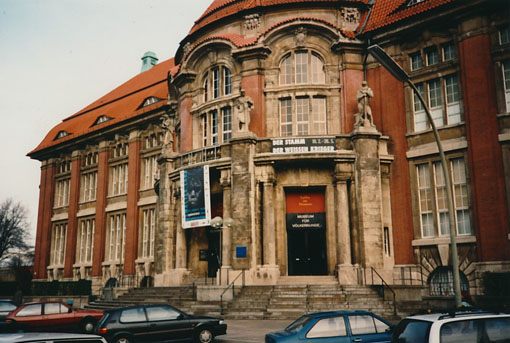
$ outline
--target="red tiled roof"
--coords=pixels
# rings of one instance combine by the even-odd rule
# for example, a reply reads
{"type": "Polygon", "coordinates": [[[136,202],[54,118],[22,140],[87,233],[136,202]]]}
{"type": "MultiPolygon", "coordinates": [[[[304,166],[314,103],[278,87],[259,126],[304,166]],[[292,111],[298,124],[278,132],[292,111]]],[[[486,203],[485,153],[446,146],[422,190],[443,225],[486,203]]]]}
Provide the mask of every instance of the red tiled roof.
{"type": "Polygon", "coordinates": [[[205,42],[218,39],[230,41],[233,44],[238,48],[250,46],[256,44],[258,40],[272,30],[279,26],[296,21],[313,21],[320,22],[333,28],[337,31],[342,33],[346,37],[352,39],[356,38],[354,32],[344,31],[334,24],[319,18],[307,17],[296,17],[294,18],[289,18],[273,25],[257,36],[247,38],[241,35],[233,33],[229,33],[213,35],[201,40],[194,44],[192,49],[190,49],[190,52],[196,47],[205,42]]]}
{"type": "Polygon", "coordinates": [[[65,119],[58,125],[52,128],[40,144],[32,151],[28,153],[29,156],[42,150],[118,123],[137,116],[162,106],[166,103],[168,91],[166,80],[169,72],[172,76],[176,74],[179,66],[175,66],[173,58],[156,65],[147,71],[139,74],[75,114],[65,119]],[[144,100],[150,97],[155,97],[163,100],[142,108],[140,106],[144,100]],[[93,125],[102,114],[113,119],[97,125],[93,125]],[[61,130],[70,134],[60,139],[55,139],[61,130]]]}
{"type": "MultiPolygon", "coordinates": [[[[213,2],[199,19],[196,20],[194,25],[189,33],[190,35],[211,23],[242,11],[259,7],[265,7],[288,4],[317,2],[328,3],[338,3],[340,0],[214,0],[213,2]]],[[[350,2],[367,4],[370,0],[344,0],[341,2],[350,2]]]]}
{"type": "Polygon", "coordinates": [[[427,0],[408,7],[406,4],[410,0],[376,0],[374,5],[368,22],[364,30],[364,32],[372,31],[377,29],[411,17],[422,13],[443,5],[454,2],[456,0],[427,0]]]}

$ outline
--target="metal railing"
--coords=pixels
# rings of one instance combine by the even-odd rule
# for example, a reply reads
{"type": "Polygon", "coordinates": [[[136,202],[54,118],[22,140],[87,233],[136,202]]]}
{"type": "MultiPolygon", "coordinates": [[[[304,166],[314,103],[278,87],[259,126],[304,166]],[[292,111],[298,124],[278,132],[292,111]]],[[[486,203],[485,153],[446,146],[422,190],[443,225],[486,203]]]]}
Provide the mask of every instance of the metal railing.
{"type": "Polygon", "coordinates": [[[223,305],[223,297],[226,292],[231,288],[232,288],[232,299],[234,299],[235,295],[235,283],[240,276],[242,276],[242,283],[241,287],[242,289],[245,285],[245,269],[243,269],[223,291],[220,296],[220,314],[222,315],[224,314],[223,305]]]}
{"type": "Polygon", "coordinates": [[[181,289],[178,295],[179,303],[181,306],[182,304],[182,296],[187,293],[188,293],[191,288],[192,294],[192,299],[195,300],[196,298],[196,282],[199,278],[200,277],[196,277],[189,285],[181,289]]]}
{"type": "Polygon", "coordinates": [[[374,273],[381,281],[381,290],[380,294],[384,301],[385,297],[384,290],[386,288],[391,291],[393,298],[393,311],[395,316],[397,314],[396,307],[396,294],[394,290],[391,287],[380,275],[373,267],[370,267],[371,273],[372,285],[376,285],[374,282],[374,273]]]}

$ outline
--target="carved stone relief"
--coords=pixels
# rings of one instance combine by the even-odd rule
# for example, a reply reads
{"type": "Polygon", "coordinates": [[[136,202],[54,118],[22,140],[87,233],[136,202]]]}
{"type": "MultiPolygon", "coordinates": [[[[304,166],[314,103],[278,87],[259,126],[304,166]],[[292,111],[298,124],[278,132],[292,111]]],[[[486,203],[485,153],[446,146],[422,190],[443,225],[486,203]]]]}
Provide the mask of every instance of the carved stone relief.
{"type": "Polygon", "coordinates": [[[361,15],[358,9],[354,8],[342,8],[341,11],[341,25],[342,29],[349,31],[353,31],[356,30],[359,25],[359,22],[361,15]]]}

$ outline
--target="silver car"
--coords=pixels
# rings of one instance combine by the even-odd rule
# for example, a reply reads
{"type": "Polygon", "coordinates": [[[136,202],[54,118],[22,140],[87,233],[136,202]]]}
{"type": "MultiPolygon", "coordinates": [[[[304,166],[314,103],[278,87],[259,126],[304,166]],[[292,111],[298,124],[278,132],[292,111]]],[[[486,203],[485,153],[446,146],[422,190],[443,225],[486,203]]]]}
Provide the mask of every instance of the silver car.
{"type": "Polygon", "coordinates": [[[26,333],[16,333],[0,334],[0,343],[51,343],[66,342],[101,343],[108,343],[103,337],[95,335],[83,334],[60,333],[38,332],[28,332],[26,333]]]}

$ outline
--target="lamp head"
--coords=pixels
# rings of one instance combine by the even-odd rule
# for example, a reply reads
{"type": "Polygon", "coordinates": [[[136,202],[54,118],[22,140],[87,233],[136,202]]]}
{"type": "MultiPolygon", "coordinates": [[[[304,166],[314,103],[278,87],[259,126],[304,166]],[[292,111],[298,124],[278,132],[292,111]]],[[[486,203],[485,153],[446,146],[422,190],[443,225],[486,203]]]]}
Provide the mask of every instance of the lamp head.
{"type": "Polygon", "coordinates": [[[221,217],[217,216],[211,220],[210,225],[215,228],[221,228],[223,225],[223,221],[221,217]]]}

